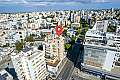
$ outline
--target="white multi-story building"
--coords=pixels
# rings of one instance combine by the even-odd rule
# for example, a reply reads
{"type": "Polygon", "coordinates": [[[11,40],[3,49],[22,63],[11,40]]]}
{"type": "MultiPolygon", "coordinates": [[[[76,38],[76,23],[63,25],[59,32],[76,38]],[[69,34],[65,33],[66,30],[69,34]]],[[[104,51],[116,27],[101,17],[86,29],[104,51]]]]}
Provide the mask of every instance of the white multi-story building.
{"type": "Polygon", "coordinates": [[[14,44],[18,41],[22,41],[27,37],[25,36],[29,36],[30,35],[26,33],[29,31],[23,30],[1,30],[0,37],[0,44],[3,45],[10,44],[10,45],[14,44]]]}
{"type": "Polygon", "coordinates": [[[60,59],[58,60],[61,60],[65,57],[64,52],[65,51],[64,48],[64,36],[63,38],[60,34],[59,38],[54,32],[54,30],[51,30],[53,31],[49,34],[47,36],[45,39],[46,42],[49,47],[48,46],[47,50],[48,48],[51,53],[52,54],[57,57],[60,59]]]}
{"type": "Polygon", "coordinates": [[[11,62],[11,57],[10,56],[13,50],[9,48],[0,48],[0,67],[1,69],[9,67],[7,68],[13,68],[12,61],[11,62]]]}
{"type": "Polygon", "coordinates": [[[115,32],[113,33],[107,32],[107,21],[98,21],[100,22],[96,22],[95,27],[94,25],[93,29],[91,29],[86,32],[84,46],[84,65],[89,66],[100,69],[103,69],[107,71],[112,71],[116,66],[120,68],[120,65],[115,63],[118,63],[118,59],[120,58],[119,55],[120,57],[119,42],[119,33],[115,33],[115,32]]]}
{"type": "Polygon", "coordinates": [[[50,76],[54,76],[55,79],[59,74],[63,66],[64,61],[65,57],[64,42],[64,36],[63,38],[60,34],[59,38],[54,32],[54,30],[51,31],[53,32],[48,33],[47,37],[45,38],[46,46],[46,59],[48,70],[50,76]]]}
{"type": "Polygon", "coordinates": [[[19,80],[45,80],[47,75],[46,64],[45,59],[44,55],[45,57],[45,48],[43,45],[43,50],[38,50],[38,49],[37,47],[31,48],[33,47],[26,47],[19,53],[13,53],[11,57],[13,64],[19,80]]]}

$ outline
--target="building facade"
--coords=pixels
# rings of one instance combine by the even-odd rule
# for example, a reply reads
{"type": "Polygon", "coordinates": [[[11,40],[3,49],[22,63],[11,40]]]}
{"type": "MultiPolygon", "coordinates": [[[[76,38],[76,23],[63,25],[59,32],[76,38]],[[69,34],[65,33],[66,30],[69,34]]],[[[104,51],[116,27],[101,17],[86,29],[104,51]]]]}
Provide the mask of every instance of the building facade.
{"type": "MultiPolygon", "coordinates": [[[[93,28],[94,29],[91,29],[86,32],[84,46],[84,65],[93,67],[101,70],[110,71],[114,70],[117,65],[117,68],[120,68],[120,65],[117,64],[116,66],[116,62],[117,63],[119,58],[120,58],[119,42],[119,33],[113,32],[115,33],[111,32],[107,32],[108,25],[107,27],[107,25],[108,21],[98,21],[93,28]]],[[[118,70],[117,72],[119,72],[118,70]]]]}
{"type": "Polygon", "coordinates": [[[39,50],[36,48],[30,48],[27,47],[25,48],[19,53],[13,53],[11,57],[12,59],[13,64],[19,80],[45,80],[47,75],[46,64],[45,59],[44,55],[45,57],[45,51],[44,47],[43,50],[39,50]]]}

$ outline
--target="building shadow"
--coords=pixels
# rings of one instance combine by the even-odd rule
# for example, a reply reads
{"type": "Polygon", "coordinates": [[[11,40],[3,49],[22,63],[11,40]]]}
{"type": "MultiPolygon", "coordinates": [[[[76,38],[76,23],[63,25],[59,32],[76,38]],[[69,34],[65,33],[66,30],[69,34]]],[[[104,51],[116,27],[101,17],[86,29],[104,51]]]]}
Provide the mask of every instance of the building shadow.
{"type": "Polygon", "coordinates": [[[84,57],[84,47],[81,42],[82,41],[78,40],[68,49],[67,56],[67,58],[71,61],[73,62],[74,66],[75,67],[80,69],[81,71],[81,63],[83,63],[84,57]]]}
{"type": "Polygon", "coordinates": [[[5,69],[8,73],[12,75],[13,79],[14,80],[19,80],[17,76],[17,73],[16,73],[14,68],[7,68],[9,67],[5,68],[5,69]]]}

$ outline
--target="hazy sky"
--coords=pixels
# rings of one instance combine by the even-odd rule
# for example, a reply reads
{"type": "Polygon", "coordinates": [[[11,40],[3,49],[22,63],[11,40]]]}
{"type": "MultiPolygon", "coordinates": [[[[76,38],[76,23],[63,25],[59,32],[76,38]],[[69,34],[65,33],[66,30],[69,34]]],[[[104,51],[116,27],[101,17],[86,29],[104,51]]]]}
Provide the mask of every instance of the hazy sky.
{"type": "Polygon", "coordinates": [[[54,10],[59,10],[74,9],[89,9],[94,8],[98,9],[99,8],[120,8],[120,0],[0,0],[0,12],[19,12],[34,11],[39,11],[54,10]]]}
{"type": "Polygon", "coordinates": [[[26,4],[32,2],[74,2],[87,3],[100,2],[120,2],[120,0],[0,0],[1,3],[7,3],[5,2],[12,3],[25,3],[26,4]]]}

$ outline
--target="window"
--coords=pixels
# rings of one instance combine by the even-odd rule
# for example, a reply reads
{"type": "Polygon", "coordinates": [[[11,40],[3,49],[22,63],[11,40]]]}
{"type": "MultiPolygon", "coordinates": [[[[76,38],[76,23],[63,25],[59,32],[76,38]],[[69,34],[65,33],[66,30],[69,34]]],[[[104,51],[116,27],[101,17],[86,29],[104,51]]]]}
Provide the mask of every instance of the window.
{"type": "Polygon", "coordinates": [[[119,62],[115,62],[116,67],[117,66],[120,66],[120,63],[119,62]]]}
{"type": "Polygon", "coordinates": [[[22,65],[19,66],[22,67],[22,65]]]}
{"type": "Polygon", "coordinates": [[[22,32],[19,32],[19,34],[22,34],[22,32]]]}
{"type": "Polygon", "coordinates": [[[35,60],[32,60],[32,64],[34,61],[35,60]]]}
{"type": "Polygon", "coordinates": [[[113,65],[112,66],[113,68],[113,65]]]}
{"type": "Polygon", "coordinates": [[[120,58],[117,60],[120,61],[120,58]]]}
{"type": "Polygon", "coordinates": [[[43,66],[44,66],[44,64],[40,65],[43,66]]]}
{"type": "Polygon", "coordinates": [[[2,33],[5,34],[5,32],[2,33]]]}
{"type": "Polygon", "coordinates": [[[23,41],[23,39],[20,40],[23,41]]]}
{"type": "Polygon", "coordinates": [[[22,36],[19,37],[22,38],[22,36]]]}
{"type": "Polygon", "coordinates": [[[85,56],[88,56],[88,54],[85,54],[85,56]]]}
{"type": "Polygon", "coordinates": [[[95,55],[91,55],[91,57],[95,58],[99,58],[99,57],[95,55]]]}

